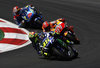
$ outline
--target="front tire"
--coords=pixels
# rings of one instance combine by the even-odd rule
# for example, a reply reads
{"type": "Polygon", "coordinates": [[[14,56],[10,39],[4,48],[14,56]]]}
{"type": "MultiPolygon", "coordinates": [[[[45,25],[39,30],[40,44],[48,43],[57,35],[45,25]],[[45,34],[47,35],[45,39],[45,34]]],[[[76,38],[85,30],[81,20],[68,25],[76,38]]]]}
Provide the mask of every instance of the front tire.
{"type": "Polygon", "coordinates": [[[67,52],[68,57],[72,59],[73,58],[74,58],[78,57],[78,53],[77,50],[70,46],[68,46],[68,54],[67,52]]]}
{"type": "Polygon", "coordinates": [[[62,43],[58,43],[60,42],[58,41],[55,46],[53,50],[56,56],[59,56],[63,58],[69,59],[76,58],[78,56],[78,52],[75,50],[77,49],[75,49],[70,45],[66,45],[64,42],[61,44],[62,43]],[[63,46],[62,44],[64,44],[63,46]]]}

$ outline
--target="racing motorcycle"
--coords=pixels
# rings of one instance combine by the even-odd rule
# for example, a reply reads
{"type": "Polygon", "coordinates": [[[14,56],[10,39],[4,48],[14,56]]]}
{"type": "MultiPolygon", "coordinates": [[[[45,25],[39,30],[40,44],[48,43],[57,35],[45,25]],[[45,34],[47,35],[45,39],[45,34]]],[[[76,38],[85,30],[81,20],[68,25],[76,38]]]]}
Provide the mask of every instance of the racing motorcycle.
{"type": "MultiPolygon", "coordinates": [[[[56,27],[50,30],[53,31],[54,31],[59,33],[59,31],[61,35],[65,35],[63,36],[65,37],[69,40],[73,42],[75,43],[73,44],[80,44],[80,42],[73,29],[73,26],[70,26],[66,23],[68,22],[64,23],[61,25],[56,25],[60,27],[56,27]],[[65,25],[65,27],[61,26],[64,25],[65,25]],[[60,31],[61,29],[61,33],[60,31]]],[[[61,21],[58,21],[59,24],[61,21]]]]}
{"type": "Polygon", "coordinates": [[[40,17],[36,15],[36,11],[35,11],[29,6],[26,7],[28,8],[24,8],[26,9],[22,11],[22,17],[24,21],[24,22],[21,27],[28,27],[26,26],[34,27],[37,28],[35,27],[40,28],[42,25],[42,21],[43,23],[42,17],[40,17]]]}
{"type": "MultiPolygon", "coordinates": [[[[74,48],[69,44],[67,44],[62,40],[58,38],[54,38],[56,37],[49,35],[51,34],[46,33],[48,34],[44,34],[42,33],[38,38],[36,37],[33,39],[32,37],[31,40],[33,44],[33,48],[34,46],[37,52],[41,50],[41,49],[44,49],[40,47],[42,46],[43,47],[47,46],[48,48],[47,53],[48,51],[48,55],[43,55],[44,57],[48,57],[48,58],[52,56],[57,57],[65,58],[70,59],[74,58],[78,56],[78,53],[76,49],[74,48]],[[41,43],[39,40],[42,39],[41,43]],[[45,36],[46,36],[46,37],[45,38],[45,36]],[[40,38],[41,39],[39,39],[39,38],[40,38]]],[[[45,50],[43,50],[43,51],[44,51],[45,50]]]]}

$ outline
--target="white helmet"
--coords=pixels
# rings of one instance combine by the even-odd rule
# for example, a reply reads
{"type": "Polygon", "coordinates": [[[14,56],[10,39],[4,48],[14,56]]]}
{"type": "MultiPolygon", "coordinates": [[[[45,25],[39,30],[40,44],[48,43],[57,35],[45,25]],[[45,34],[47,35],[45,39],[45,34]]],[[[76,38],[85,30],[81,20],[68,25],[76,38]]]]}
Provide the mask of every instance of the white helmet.
{"type": "Polygon", "coordinates": [[[13,12],[16,13],[19,11],[18,5],[17,7],[16,5],[13,9],[13,12]]]}

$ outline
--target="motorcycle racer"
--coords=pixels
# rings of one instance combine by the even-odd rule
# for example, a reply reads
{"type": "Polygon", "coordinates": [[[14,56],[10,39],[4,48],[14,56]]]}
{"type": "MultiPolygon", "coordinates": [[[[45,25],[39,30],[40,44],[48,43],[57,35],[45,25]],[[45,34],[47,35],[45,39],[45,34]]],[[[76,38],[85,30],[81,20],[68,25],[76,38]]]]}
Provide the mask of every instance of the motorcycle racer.
{"type": "Polygon", "coordinates": [[[56,33],[52,31],[48,32],[43,32],[39,33],[31,32],[29,34],[30,39],[32,42],[34,47],[40,56],[43,56],[41,55],[45,56],[49,56],[48,49],[49,51],[49,46],[47,45],[43,46],[41,43],[47,39],[48,37],[53,36],[54,36],[55,40],[57,38],[59,38],[65,41],[66,40],[67,42],[67,44],[71,44],[73,43],[69,41],[69,40],[64,39],[64,37],[63,37],[59,34],[56,33]],[[37,42],[37,43],[36,44],[36,42],[37,42]]]}
{"type": "Polygon", "coordinates": [[[40,56],[43,56],[48,58],[53,56],[57,57],[57,56],[66,58],[70,59],[70,57],[77,57],[78,53],[77,54],[77,50],[73,49],[72,46],[68,45],[69,44],[63,43],[65,42],[58,38],[60,37],[60,36],[56,38],[50,35],[50,33],[46,32],[39,33],[31,32],[30,32],[29,36],[32,42],[32,38],[34,42],[33,43],[35,44],[34,47],[37,52],[40,56]],[[54,48],[58,47],[57,48],[57,49],[54,48]],[[66,57],[67,56],[69,57],[66,57]]]}
{"type": "Polygon", "coordinates": [[[41,17],[41,15],[39,11],[37,11],[37,9],[32,5],[28,5],[24,7],[23,8],[19,8],[18,6],[13,7],[13,18],[15,21],[17,25],[21,26],[21,24],[25,22],[24,21],[22,18],[22,11],[27,9],[28,6],[29,6],[36,12],[36,16],[39,17],[41,17]]]}
{"type": "Polygon", "coordinates": [[[53,31],[58,33],[62,33],[61,32],[65,27],[67,27],[67,24],[65,24],[65,19],[64,18],[60,18],[54,21],[49,22],[45,21],[42,26],[43,32],[53,31]]]}
{"type": "Polygon", "coordinates": [[[55,31],[54,32],[54,34],[59,34],[63,36],[63,38],[66,34],[65,32],[64,34],[65,30],[68,30],[68,25],[64,22],[66,22],[64,18],[60,18],[54,21],[49,22],[45,21],[42,26],[43,32],[55,31]]]}
{"type": "Polygon", "coordinates": [[[48,37],[47,34],[49,33],[44,32],[40,33],[30,32],[29,35],[29,37],[33,44],[33,46],[36,50],[39,55],[41,56],[44,55],[42,56],[47,56],[48,54],[47,49],[48,51],[48,47],[42,46],[41,42],[46,38],[48,37]]]}

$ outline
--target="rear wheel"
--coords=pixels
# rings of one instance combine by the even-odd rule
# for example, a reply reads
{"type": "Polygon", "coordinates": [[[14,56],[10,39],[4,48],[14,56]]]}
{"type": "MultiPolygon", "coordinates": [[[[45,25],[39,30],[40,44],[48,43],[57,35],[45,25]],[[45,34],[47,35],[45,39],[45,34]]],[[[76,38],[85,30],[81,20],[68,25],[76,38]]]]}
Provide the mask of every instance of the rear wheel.
{"type": "Polygon", "coordinates": [[[19,27],[24,28],[28,28],[29,26],[28,22],[26,22],[22,23],[19,27]]]}

